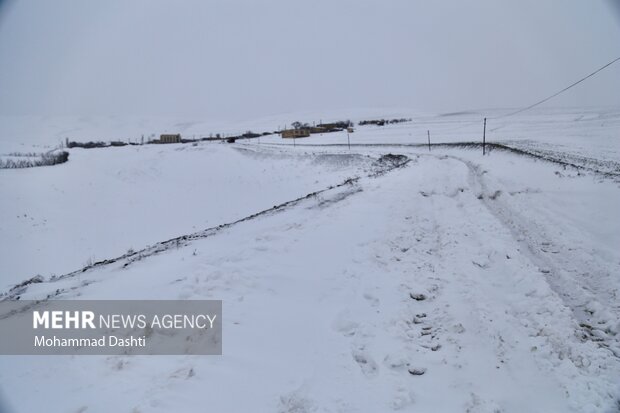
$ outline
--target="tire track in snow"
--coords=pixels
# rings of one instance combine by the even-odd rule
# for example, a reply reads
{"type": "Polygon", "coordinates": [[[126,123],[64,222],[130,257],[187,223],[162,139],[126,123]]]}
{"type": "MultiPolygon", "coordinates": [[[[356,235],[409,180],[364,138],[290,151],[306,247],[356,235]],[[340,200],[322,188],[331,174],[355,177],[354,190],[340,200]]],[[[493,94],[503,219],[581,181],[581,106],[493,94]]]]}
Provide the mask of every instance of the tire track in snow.
{"type": "MultiPolygon", "coordinates": [[[[467,329],[465,336],[471,337],[472,326],[476,337],[482,336],[489,346],[485,354],[495,353],[498,363],[498,369],[508,367],[516,377],[529,377],[535,377],[541,373],[560,382],[576,411],[581,411],[584,396],[591,392],[597,393],[601,400],[617,400],[618,394],[613,384],[620,366],[607,345],[581,335],[583,328],[579,327],[574,310],[558,290],[543,277],[544,273],[537,274],[536,250],[530,251],[495,211],[500,200],[496,194],[490,194],[480,167],[453,156],[427,155],[439,159],[450,159],[462,163],[465,167],[463,176],[467,178],[466,198],[458,191],[440,191],[420,194],[431,201],[436,197],[439,202],[432,210],[439,214],[437,233],[451,235],[439,238],[438,267],[453,282],[441,285],[444,294],[461,299],[474,317],[462,319],[467,329]],[[602,382],[594,384],[591,379],[601,376],[602,382]],[[516,245],[517,253],[511,257],[500,252],[505,251],[512,256],[516,245]],[[489,239],[496,239],[496,245],[489,245],[489,239]],[[571,372],[566,377],[557,371],[571,372]],[[488,225],[482,225],[482,220],[487,221],[488,225]]],[[[441,335],[449,334],[448,340],[442,339],[447,345],[451,344],[460,350],[462,341],[457,330],[450,330],[446,322],[453,322],[448,318],[443,320],[441,335]]],[[[472,408],[486,403],[495,406],[494,401],[479,394],[472,401],[472,408]]],[[[539,229],[533,226],[530,231],[537,237],[539,229]]],[[[463,344],[463,355],[472,350],[463,344]]],[[[461,314],[452,314],[456,321],[461,314]]],[[[432,314],[439,308],[425,312],[432,314]]],[[[465,357],[466,364],[472,357],[465,357]]],[[[509,208],[506,212],[511,217],[509,208]]]]}
{"type": "MultiPolygon", "coordinates": [[[[614,294],[610,292],[607,285],[594,285],[588,282],[595,282],[585,277],[577,278],[568,274],[582,274],[594,271],[591,267],[578,269],[576,263],[582,262],[573,256],[569,263],[564,257],[564,253],[574,253],[574,251],[561,251],[561,246],[555,246],[551,238],[545,235],[542,229],[538,227],[498,198],[500,191],[494,191],[491,195],[479,166],[458,157],[452,157],[466,165],[469,171],[469,179],[472,186],[476,191],[481,202],[512,235],[533,264],[538,267],[547,282],[572,312],[579,323],[581,339],[594,341],[600,346],[607,349],[616,357],[620,359],[620,331],[614,331],[614,327],[608,324],[620,318],[620,306],[614,294]],[[615,313],[611,318],[607,313],[605,319],[596,319],[591,308],[601,308],[610,309],[615,313]],[[576,267],[568,269],[565,265],[573,265],[576,267]]],[[[598,272],[604,272],[603,268],[598,272]]]]}

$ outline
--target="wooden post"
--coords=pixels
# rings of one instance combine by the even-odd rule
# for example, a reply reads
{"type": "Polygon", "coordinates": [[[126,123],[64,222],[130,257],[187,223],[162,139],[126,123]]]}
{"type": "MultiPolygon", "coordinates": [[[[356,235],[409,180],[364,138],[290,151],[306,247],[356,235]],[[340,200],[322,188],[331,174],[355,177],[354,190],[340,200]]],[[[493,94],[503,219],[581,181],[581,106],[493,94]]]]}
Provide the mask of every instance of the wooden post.
{"type": "Polygon", "coordinates": [[[431,147],[430,134],[430,130],[427,130],[428,142],[428,146],[429,152],[431,151],[431,147]]]}
{"type": "Polygon", "coordinates": [[[348,149],[350,150],[350,134],[347,130],[348,149]]]}
{"type": "Polygon", "coordinates": [[[486,152],[485,148],[486,144],[485,140],[486,130],[486,118],[484,118],[483,136],[483,154],[484,156],[486,152]]]}

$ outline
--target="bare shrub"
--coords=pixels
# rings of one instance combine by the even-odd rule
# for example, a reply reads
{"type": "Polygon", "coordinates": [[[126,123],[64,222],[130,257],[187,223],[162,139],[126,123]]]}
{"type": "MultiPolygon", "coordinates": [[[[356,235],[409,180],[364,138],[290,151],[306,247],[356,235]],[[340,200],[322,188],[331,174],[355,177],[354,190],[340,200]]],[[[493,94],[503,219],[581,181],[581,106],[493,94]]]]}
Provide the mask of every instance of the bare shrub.
{"type": "Polygon", "coordinates": [[[38,155],[34,154],[13,154],[10,156],[19,157],[23,157],[23,159],[6,159],[4,160],[0,159],[0,169],[13,169],[55,165],[67,162],[69,157],[69,153],[65,151],[57,152],[46,153],[38,155]]]}

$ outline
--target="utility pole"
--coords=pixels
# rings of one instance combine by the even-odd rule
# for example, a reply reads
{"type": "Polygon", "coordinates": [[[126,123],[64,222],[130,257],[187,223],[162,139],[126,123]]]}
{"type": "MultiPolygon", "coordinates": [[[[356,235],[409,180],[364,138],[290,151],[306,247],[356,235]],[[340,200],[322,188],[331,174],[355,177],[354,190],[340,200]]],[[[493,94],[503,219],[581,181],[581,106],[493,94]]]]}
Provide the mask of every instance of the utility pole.
{"type": "Polygon", "coordinates": [[[486,144],[485,140],[486,130],[486,116],[484,119],[483,136],[483,156],[484,156],[486,152],[485,148],[486,144]]]}
{"type": "Polygon", "coordinates": [[[351,149],[350,146],[350,134],[347,130],[347,135],[348,147],[349,151],[351,149]]]}
{"type": "Polygon", "coordinates": [[[430,134],[430,130],[427,130],[428,142],[428,146],[429,152],[431,151],[431,147],[430,134]]]}

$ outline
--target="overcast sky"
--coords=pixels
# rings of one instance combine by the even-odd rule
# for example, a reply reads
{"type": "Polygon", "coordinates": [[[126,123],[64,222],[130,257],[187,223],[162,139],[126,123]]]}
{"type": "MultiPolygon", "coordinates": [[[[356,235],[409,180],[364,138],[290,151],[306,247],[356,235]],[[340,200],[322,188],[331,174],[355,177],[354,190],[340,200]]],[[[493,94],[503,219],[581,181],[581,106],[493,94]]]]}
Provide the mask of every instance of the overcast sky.
{"type": "MultiPolygon", "coordinates": [[[[297,0],[181,0],[107,1],[66,0],[14,1],[0,0],[0,114],[85,115],[180,115],[238,119],[288,112],[365,107],[406,107],[423,111],[452,111],[468,109],[523,106],[549,95],[620,55],[620,19],[608,1],[563,0],[473,1],[353,0],[349,1],[297,0]]],[[[546,105],[551,106],[620,106],[620,62],[546,105]]]]}

